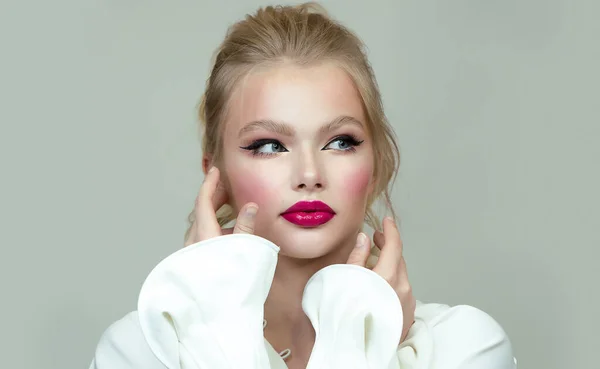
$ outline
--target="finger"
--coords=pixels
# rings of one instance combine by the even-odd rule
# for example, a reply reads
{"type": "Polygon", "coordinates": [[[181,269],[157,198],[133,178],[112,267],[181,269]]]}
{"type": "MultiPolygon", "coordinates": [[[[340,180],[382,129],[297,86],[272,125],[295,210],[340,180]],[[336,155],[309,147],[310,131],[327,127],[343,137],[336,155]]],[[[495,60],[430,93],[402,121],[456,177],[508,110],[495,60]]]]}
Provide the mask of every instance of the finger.
{"type": "Polygon", "coordinates": [[[197,242],[196,238],[197,234],[196,227],[196,208],[194,205],[194,208],[192,212],[188,215],[187,219],[190,224],[189,228],[186,232],[186,239],[184,243],[184,247],[186,247],[197,242]]]}
{"type": "Polygon", "coordinates": [[[383,248],[385,241],[384,234],[380,231],[375,231],[374,234],[373,238],[375,246],[379,249],[381,250],[383,248]]]}
{"type": "MultiPolygon", "coordinates": [[[[223,205],[227,203],[228,197],[228,195],[225,186],[224,186],[222,181],[219,180],[218,182],[214,193],[211,200],[213,208],[214,213],[215,212],[220,209],[223,205]]],[[[220,180],[220,171],[219,173],[219,178],[220,180]]]]}
{"type": "Polygon", "coordinates": [[[373,246],[375,246],[371,248],[371,254],[366,265],[372,269],[376,265],[382,249],[384,244],[384,238],[383,233],[379,231],[375,231],[373,235],[373,246]]]}
{"type": "Polygon", "coordinates": [[[405,260],[403,256],[401,257],[400,268],[400,275],[402,280],[406,281],[407,284],[409,284],[408,274],[405,260]]]}
{"type": "Polygon", "coordinates": [[[194,221],[190,227],[190,231],[186,240],[184,243],[184,247],[186,247],[193,244],[199,242],[197,241],[196,240],[196,232],[197,234],[196,227],[196,222],[194,221]]]}
{"type": "Polygon", "coordinates": [[[375,268],[383,272],[387,275],[393,274],[397,270],[402,257],[402,241],[400,237],[400,234],[393,219],[389,217],[386,217],[383,222],[383,233],[385,242],[381,250],[379,261],[375,268]]]}
{"type": "Polygon", "coordinates": [[[233,230],[233,234],[254,234],[255,219],[258,209],[258,205],[252,203],[248,203],[241,209],[236,220],[236,223],[233,230]]]}
{"type": "Polygon", "coordinates": [[[409,280],[405,262],[404,257],[402,257],[397,269],[396,274],[396,285],[392,287],[397,291],[399,295],[405,296],[407,298],[412,296],[412,287],[409,280]]]}
{"type": "Polygon", "coordinates": [[[220,173],[218,168],[212,167],[207,174],[201,187],[196,202],[196,240],[201,241],[221,235],[221,229],[216,216],[215,210],[213,206],[213,198],[219,182],[220,173]]]}
{"type": "Polygon", "coordinates": [[[364,267],[366,266],[367,260],[370,254],[370,240],[365,234],[361,232],[357,237],[356,244],[349,256],[347,263],[351,265],[356,265],[364,267]]]}

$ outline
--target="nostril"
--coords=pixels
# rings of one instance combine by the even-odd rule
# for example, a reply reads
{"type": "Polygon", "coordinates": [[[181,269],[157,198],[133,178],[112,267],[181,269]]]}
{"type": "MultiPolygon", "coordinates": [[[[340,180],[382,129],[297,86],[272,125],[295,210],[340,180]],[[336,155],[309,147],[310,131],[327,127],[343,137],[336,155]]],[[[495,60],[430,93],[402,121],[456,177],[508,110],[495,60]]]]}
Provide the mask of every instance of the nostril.
{"type": "Polygon", "coordinates": [[[302,183],[297,186],[298,189],[315,188],[319,189],[323,188],[323,185],[321,183],[317,183],[309,185],[302,183]]]}

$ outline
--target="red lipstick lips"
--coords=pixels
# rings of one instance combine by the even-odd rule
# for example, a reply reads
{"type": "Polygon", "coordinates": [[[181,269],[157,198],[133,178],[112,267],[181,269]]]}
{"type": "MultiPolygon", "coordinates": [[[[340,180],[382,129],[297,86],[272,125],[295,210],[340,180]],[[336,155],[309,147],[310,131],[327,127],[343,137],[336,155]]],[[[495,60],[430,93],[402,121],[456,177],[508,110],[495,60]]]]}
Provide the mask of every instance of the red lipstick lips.
{"type": "Polygon", "coordinates": [[[299,201],[281,214],[283,218],[292,223],[299,226],[308,228],[317,227],[328,222],[335,216],[335,212],[326,204],[320,201],[299,201]]]}

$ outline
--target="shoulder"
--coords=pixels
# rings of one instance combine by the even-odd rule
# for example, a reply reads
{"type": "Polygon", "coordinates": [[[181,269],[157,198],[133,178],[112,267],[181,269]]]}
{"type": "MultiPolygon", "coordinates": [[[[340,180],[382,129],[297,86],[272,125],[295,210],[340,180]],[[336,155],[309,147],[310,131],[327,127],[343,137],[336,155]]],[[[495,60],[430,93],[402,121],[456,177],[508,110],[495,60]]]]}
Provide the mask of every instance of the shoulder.
{"type": "Polygon", "coordinates": [[[418,303],[415,312],[415,323],[406,341],[400,346],[411,346],[416,349],[415,345],[420,345],[429,354],[427,359],[430,363],[430,368],[465,368],[511,369],[517,367],[510,341],[502,327],[495,319],[485,312],[477,308],[466,305],[451,306],[440,304],[428,304],[418,303]]]}
{"type": "Polygon", "coordinates": [[[96,349],[94,358],[89,369],[132,369],[136,368],[153,369],[165,369],[165,366],[155,357],[147,343],[142,332],[138,317],[137,311],[133,311],[124,316],[124,317],[113,323],[105,330],[100,339],[96,349]]]}

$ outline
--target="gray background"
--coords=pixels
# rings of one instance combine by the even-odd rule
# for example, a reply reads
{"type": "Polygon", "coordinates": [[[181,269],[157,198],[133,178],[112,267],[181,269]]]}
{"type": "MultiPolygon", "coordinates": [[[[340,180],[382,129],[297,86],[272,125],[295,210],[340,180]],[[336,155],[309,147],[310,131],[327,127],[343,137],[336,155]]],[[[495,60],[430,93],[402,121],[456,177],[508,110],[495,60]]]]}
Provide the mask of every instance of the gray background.
{"type": "MultiPolygon", "coordinates": [[[[498,320],[511,338],[521,368],[593,368],[600,341],[598,271],[600,218],[598,214],[600,114],[599,110],[600,2],[563,0],[373,1],[324,1],[330,12],[364,38],[384,96],[387,113],[399,137],[403,163],[392,198],[401,217],[406,258],[416,295],[419,300],[478,306],[498,320]]],[[[182,246],[186,218],[201,182],[200,151],[195,136],[195,108],[203,89],[213,51],[221,40],[228,25],[266,2],[240,1],[61,0],[0,2],[0,117],[2,254],[0,268],[2,326],[0,347],[3,368],[87,368],[102,330],[135,307],[138,290],[151,267],[182,246]]]]}

